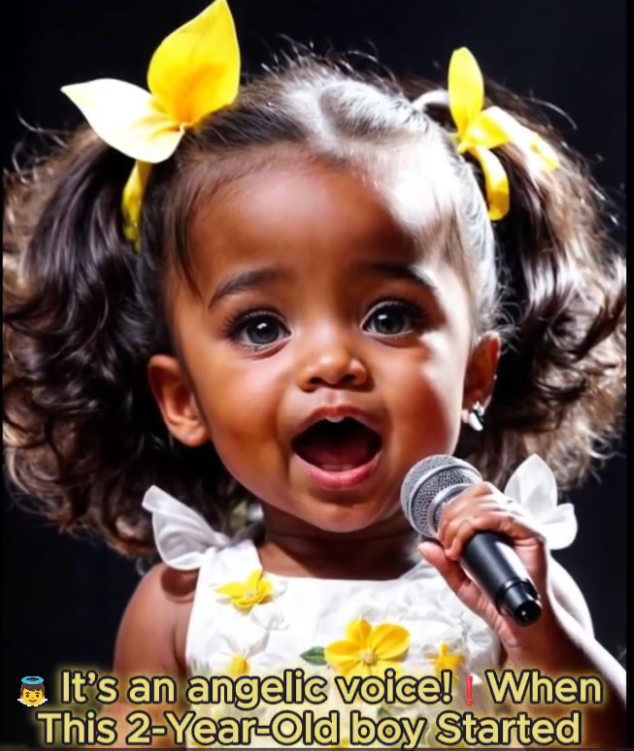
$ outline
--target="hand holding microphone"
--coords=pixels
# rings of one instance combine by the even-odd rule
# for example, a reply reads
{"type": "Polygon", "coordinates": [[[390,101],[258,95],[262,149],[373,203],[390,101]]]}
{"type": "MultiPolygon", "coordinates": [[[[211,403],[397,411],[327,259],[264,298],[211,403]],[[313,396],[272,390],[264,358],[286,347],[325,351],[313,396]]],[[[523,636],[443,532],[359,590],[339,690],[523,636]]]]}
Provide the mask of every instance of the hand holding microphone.
{"type": "Polygon", "coordinates": [[[542,612],[542,602],[539,592],[545,590],[547,570],[547,551],[543,538],[523,516],[520,508],[491,485],[485,482],[474,467],[454,457],[441,455],[429,457],[418,463],[408,473],[402,486],[401,501],[403,511],[410,524],[428,540],[437,540],[440,544],[424,543],[422,550],[427,560],[439,570],[451,588],[464,603],[492,626],[502,638],[506,632],[510,641],[516,641],[518,628],[529,626],[538,621],[542,612]]]}

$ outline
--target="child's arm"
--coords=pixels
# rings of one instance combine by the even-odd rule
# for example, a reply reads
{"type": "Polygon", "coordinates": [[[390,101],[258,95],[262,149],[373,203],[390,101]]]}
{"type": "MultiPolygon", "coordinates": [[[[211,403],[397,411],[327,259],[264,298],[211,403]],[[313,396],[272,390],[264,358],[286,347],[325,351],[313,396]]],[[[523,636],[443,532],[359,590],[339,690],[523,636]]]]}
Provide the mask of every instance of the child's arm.
{"type": "Polygon", "coordinates": [[[611,687],[613,698],[621,698],[625,703],[626,685],[626,672],[616,659],[594,638],[594,630],[589,609],[583,594],[573,578],[559,563],[550,557],[550,576],[554,598],[557,605],[557,617],[564,629],[566,636],[577,651],[578,670],[574,667],[575,659],[568,663],[565,655],[557,654],[556,650],[546,650],[541,658],[545,669],[549,669],[552,673],[561,675],[563,671],[560,665],[564,665],[572,675],[589,674],[594,665],[594,673],[606,677],[606,687],[611,687]]]}
{"type": "Polygon", "coordinates": [[[537,646],[525,660],[516,664],[516,669],[526,669],[539,668],[543,673],[556,677],[564,675],[599,677],[604,688],[604,702],[598,706],[533,705],[532,712],[542,716],[551,716],[555,718],[574,709],[580,709],[582,713],[582,745],[586,748],[621,748],[626,742],[626,673],[622,666],[594,637],[594,631],[589,610],[583,594],[574,580],[564,568],[551,558],[549,562],[551,583],[556,607],[555,627],[544,626],[542,639],[536,638],[537,646]]]}
{"type": "MultiPolygon", "coordinates": [[[[502,667],[517,670],[538,670],[553,679],[582,676],[599,678],[604,689],[601,705],[586,703],[578,707],[582,714],[582,744],[584,748],[623,748],[627,745],[626,716],[625,670],[593,637],[587,605],[579,589],[570,576],[549,555],[546,542],[520,508],[510,505],[493,486],[483,483],[472,487],[445,507],[438,533],[440,545],[425,543],[420,551],[436,567],[463,603],[486,621],[499,637],[506,658],[502,667]],[[464,572],[459,562],[465,544],[477,531],[493,531],[509,537],[540,595],[543,611],[540,621],[528,627],[518,626],[500,614],[490,600],[464,572]]],[[[568,704],[540,704],[531,705],[531,714],[558,717],[578,708],[568,704]]]]}
{"type": "Polygon", "coordinates": [[[556,600],[560,603],[567,613],[573,617],[588,634],[594,636],[594,629],[590,612],[585,599],[580,589],[573,578],[561,564],[551,558],[550,563],[553,589],[556,600]]]}
{"type": "MultiPolygon", "coordinates": [[[[181,681],[185,674],[184,656],[186,631],[192,603],[196,577],[192,574],[175,571],[160,563],[144,576],[126,609],[117,638],[113,671],[123,688],[120,702],[107,708],[104,714],[117,719],[118,738],[115,744],[117,748],[138,748],[139,744],[126,743],[126,739],[139,725],[138,721],[132,725],[125,719],[132,712],[144,711],[151,715],[155,725],[167,726],[162,713],[168,709],[180,715],[182,708],[179,704],[159,705],[139,705],[125,702],[125,689],[131,676],[169,676],[177,682],[180,695],[181,681]]],[[[165,737],[153,737],[150,744],[143,743],[143,747],[158,748],[175,748],[174,736],[170,729],[165,737]]],[[[149,737],[149,733],[144,733],[143,737],[149,737]]]]}

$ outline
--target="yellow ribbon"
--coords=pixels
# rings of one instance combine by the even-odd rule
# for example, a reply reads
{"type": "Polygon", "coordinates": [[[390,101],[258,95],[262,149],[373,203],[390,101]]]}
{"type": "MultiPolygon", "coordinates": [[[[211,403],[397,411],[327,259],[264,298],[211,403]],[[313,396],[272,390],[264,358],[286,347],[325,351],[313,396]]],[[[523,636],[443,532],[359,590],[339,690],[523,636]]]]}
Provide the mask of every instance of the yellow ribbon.
{"type": "MultiPolygon", "coordinates": [[[[82,112],[93,129],[106,143],[135,160],[134,167],[124,189],[122,203],[125,236],[139,249],[139,224],[143,195],[152,164],[164,161],[173,155],[186,130],[205,116],[233,102],[239,90],[240,70],[240,53],[234,22],[226,0],[215,0],[206,10],[168,36],[155,51],[148,70],[148,91],[132,84],[113,79],[102,79],[63,87],[62,92],[68,96],[82,112]]],[[[484,99],[484,83],[478,64],[466,47],[454,52],[450,62],[448,87],[451,113],[457,128],[457,149],[459,153],[468,152],[478,159],[484,174],[490,219],[501,219],[509,210],[509,190],[508,177],[501,163],[490,149],[511,142],[533,153],[545,170],[553,170],[558,164],[557,155],[539,135],[523,126],[510,115],[496,106],[482,110],[484,99]]]]}
{"type": "Polygon", "coordinates": [[[503,218],[509,210],[510,205],[508,176],[501,162],[490,150],[511,142],[534,156],[538,165],[548,172],[558,167],[559,161],[556,153],[539,135],[521,124],[508,113],[497,107],[490,107],[484,110],[484,81],[478,64],[469,49],[461,48],[454,52],[450,61],[448,77],[449,107],[457,129],[457,151],[462,154],[469,153],[477,159],[483,172],[489,211],[489,218],[493,221],[503,218]]]}
{"type": "Polygon", "coordinates": [[[93,129],[106,143],[135,160],[135,165],[123,193],[124,234],[138,250],[140,244],[139,223],[143,194],[152,164],[167,160],[175,151],[186,130],[206,115],[234,101],[239,90],[240,70],[240,53],[233,19],[226,0],[216,0],[206,10],[168,36],[159,46],[152,57],[148,72],[148,91],[134,85],[113,79],[102,79],[80,84],[66,86],[61,89],[82,112],[93,129]]]}

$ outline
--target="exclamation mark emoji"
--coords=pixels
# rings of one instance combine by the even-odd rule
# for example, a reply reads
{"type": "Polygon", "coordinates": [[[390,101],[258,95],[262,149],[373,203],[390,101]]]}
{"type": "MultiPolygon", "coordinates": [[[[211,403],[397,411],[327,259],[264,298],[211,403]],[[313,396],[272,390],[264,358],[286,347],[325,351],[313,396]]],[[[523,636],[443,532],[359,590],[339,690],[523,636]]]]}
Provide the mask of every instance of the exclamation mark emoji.
{"type": "Polygon", "coordinates": [[[466,678],[466,705],[470,708],[473,704],[472,694],[473,682],[473,676],[469,675],[466,678]]]}

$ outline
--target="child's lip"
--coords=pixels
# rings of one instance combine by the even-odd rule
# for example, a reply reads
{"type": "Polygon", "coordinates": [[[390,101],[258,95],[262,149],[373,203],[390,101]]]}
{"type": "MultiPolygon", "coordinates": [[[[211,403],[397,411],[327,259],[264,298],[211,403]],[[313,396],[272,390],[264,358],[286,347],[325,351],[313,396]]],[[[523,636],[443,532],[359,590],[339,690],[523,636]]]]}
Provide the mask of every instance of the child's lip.
{"type": "Polygon", "coordinates": [[[292,437],[295,439],[314,425],[322,420],[333,419],[341,419],[350,418],[354,419],[369,429],[381,436],[380,426],[378,422],[368,411],[349,403],[340,403],[336,404],[329,404],[323,405],[312,412],[303,420],[299,424],[292,437]]]}
{"type": "Polygon", "coordinates": [[[325,490],[336,491],[348,490],[357,487],[370,478],[377,468],[382,454],[380,449],[369,461],[364,464],[349,470],[339,471],[331,471],[323,469],[306,461],[296,454],[295,455],[303,470],[313,482],[325,490]]]}

